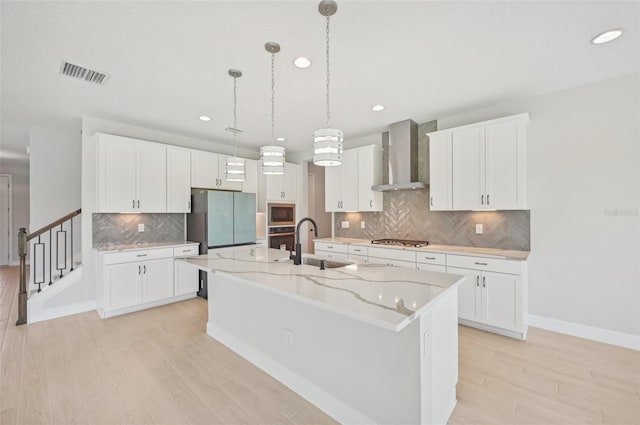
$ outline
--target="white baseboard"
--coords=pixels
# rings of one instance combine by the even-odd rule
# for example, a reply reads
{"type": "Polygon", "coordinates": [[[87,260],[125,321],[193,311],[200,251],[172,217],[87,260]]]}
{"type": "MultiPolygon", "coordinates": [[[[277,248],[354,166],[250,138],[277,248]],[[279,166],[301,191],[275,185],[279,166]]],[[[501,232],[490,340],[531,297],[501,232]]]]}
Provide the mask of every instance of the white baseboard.
{"type": "Polygon", "coordinates": [[[96,303],[94,299],[87,301],[65,306],[49,309],[36,313],[32,313],[30,311],[28,323],[34,323],[53,319],[95,310],[96,308],[96,303]]]}
{"type": "Polygon", "coordinates": [[[370,424],[375,422],[306,379],[265,355],[251,346],[231,335],[208,321],[207,326],[207,334],[220,342],[288,387],[299,395],[313,404],[340,423],[347,424],[370,424]]]}
{"type": "Polygon", "coordinates": [[[540,316],[529,314],[527,323],[531,326],[578,337],[632,349],[636,350],[640,350],[640,336],[633,335],[605,329],[593,327],[576,323],[540,316]]]}

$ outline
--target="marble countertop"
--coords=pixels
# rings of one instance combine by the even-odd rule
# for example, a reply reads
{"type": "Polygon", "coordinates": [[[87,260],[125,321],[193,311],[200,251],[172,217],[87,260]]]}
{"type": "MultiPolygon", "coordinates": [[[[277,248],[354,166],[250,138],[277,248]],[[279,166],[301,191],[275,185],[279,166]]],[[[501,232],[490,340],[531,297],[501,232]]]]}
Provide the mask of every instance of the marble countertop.
{"type": "Polygon", "coordinates": [[[530,251],[510,250],[496,249],[492,248],[472,247],[449,245],[434,244],[419,248],[406,247],[387,245],[377,245],[371,244],[371,240],[364,239],[344,238],[336,237],[338,238],[322,238],[314,239],[314,241],[346,244],[359,245],[396,249],[416,251],[436,252],[448,254],[464,255],[466,254],[476,256],[491,258],[496,258],[522,261],[527,260],[530,251]]]}
{"type": "Polygon", "coordinates": [[[275,249],[239,247],[233,250],[183,258],[176,260],[189,263],[203,270],[224,274],[250,285],[288,297],[393,331],[399,331],[432,307],[443,295],[463,281],[464,276],[382,265],[353,262],[345,267],[324,270],[308,265],[294,266],[287,252],[275,249]]]}
{"type": "Polygon", "coordinates": [[[100,252],[128,251],[132,250],[147,249],[173,247],[187,246],[192,245],[199,245],[199,243],[197,242],[182,240],[184,241],[172,241],[149,243],[144,243],[122,244],[119,245],[113,244],[102,245],[94,248],[100,252]]]}

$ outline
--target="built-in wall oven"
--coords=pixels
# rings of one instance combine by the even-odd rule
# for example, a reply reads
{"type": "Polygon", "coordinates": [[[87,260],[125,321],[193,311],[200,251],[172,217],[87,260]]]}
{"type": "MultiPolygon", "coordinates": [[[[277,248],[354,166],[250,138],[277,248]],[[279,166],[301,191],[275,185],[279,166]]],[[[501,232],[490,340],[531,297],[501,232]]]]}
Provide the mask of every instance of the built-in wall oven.
{"type": "Polygon", "coordinates": [[[295,226],[296,222],[295,221],[296,217],[295,212],[295,204],[279,203],[268,203],[268,226],[295,226]]]}
{"type": "Polygon", "coordinates": [[[268,229],[269,247],[276,249],[284,249],[288,251],[291,251],[295,249],[295,227],[291,226],[284,226],[282,227],[271,227],[268,229]]]}

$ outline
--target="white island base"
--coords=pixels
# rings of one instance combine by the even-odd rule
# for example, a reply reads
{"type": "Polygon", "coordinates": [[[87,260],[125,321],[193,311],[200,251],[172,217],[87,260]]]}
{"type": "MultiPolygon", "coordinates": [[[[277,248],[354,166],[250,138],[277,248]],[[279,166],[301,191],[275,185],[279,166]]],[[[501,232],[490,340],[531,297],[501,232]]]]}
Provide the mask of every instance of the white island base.
{"type": "Polygon", "coordinates": [[[268,290],[242,277],[209,271],[209,317],[207,333],[281,382],[343,424],[446,424],[456,402],[456,385],[458,377],[457,286],[452,287],[441,295],[407,325],[398,331],[387,329],[301,301],[289,295],[268,290]]]}

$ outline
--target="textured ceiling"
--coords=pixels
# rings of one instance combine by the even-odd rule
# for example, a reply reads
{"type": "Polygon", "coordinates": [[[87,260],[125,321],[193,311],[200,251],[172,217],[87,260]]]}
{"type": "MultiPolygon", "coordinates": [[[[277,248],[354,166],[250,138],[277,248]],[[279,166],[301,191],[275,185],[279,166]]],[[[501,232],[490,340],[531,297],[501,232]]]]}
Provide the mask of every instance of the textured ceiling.
{"type": "MultiPolygon", "coordinates": [[[[324,125],[324,18],[318,14],[316,1],[200,2],[175,1],[113,2],[1,2],[1,78],[0,155],[25,151],[30,124],[76,126],[80,115],[93,115],[207,140],[232,141],[224,128],[232,125],[232,79],[227,74],[228,68],[240,68],[245,74],[238,82],[240,145],[253,149],[270,141],[270,57],[263,46],[266,41],[278,41],[283,49],[276,56],[277,136],[287,137],[287,151],[302,154],[310,150],[311,131],[324,125]],[[106,86],[97,86],[60,76],[59,69],[63,59],[112,74],[106,86]],[[314,64],[307,71],[294,68],[291,61],[300,54],[310,57],[314,64]],[[206,124],[197,119],[205,113],[214,119],[206,124]]],[[[388,123],[410,118],[420,122],[510,99],[550,92],[639,71],[639,2],[516,2],[400,2],[338,1],[339,11],[332,19],[332,125],[344,130],[346,148],[351,139],[383,130],[388,123]],[[608,45],[594,46],[588,42],[594,34],[613,27],[626,27],[624,37],[608,45]],[[381,103],[387,107],[382,113],[371,112],[371,106],[381,103]]]]}

